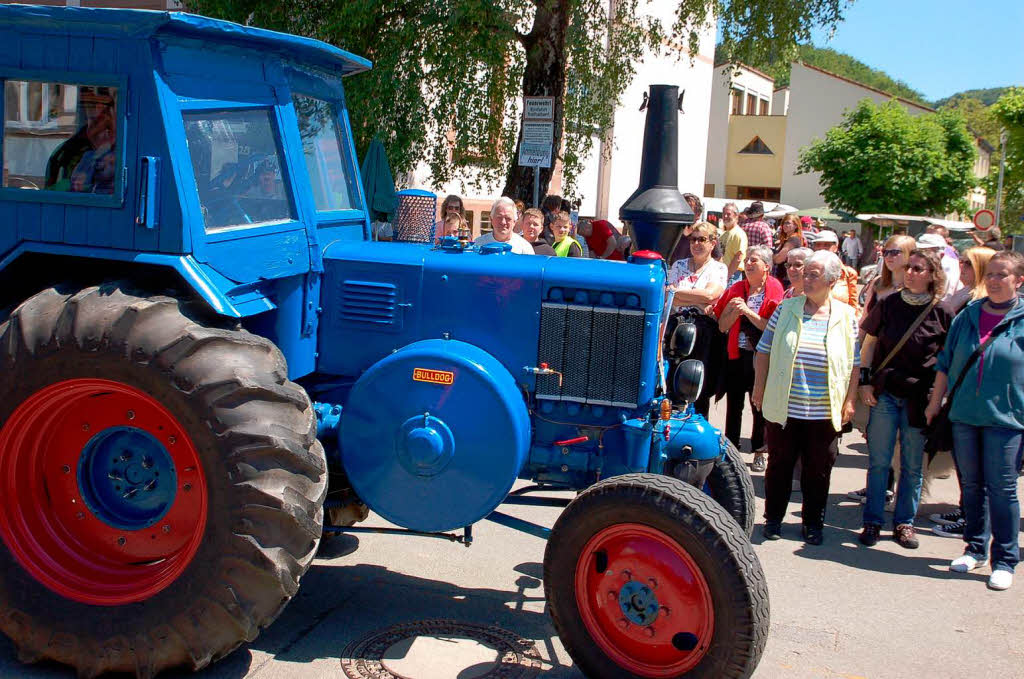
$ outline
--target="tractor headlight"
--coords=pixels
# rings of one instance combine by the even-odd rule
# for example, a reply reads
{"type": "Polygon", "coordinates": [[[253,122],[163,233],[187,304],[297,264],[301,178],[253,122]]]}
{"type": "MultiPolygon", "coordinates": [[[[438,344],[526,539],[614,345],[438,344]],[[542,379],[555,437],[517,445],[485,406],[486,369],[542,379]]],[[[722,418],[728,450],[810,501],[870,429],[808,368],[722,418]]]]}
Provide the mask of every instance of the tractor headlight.
{"type": "Polygon", "coordinates": [[[704,367],[701,361],[696,359],[687,359],[677,364],[672,377],[675,398],[692,404],[697,398],[702,390],[704,378],[704,367]]]}
{"type": "Polygon", "coordinates": [[[676,327],[670,340],[670,354],[674,356],[684,357],[690,355],[694,349],[697,336],[697,329],[695,324],[691,322],[680,322],[676,327]]]}

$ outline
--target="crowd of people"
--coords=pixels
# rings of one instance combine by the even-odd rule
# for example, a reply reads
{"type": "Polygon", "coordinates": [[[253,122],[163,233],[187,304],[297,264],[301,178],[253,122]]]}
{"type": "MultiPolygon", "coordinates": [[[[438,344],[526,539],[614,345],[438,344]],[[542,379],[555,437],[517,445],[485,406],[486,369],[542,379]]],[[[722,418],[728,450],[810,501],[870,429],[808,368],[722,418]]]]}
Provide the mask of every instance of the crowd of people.
{"type": "MultiPolygon", "coordinates": [[[[741,211],[734,202],[725,204],[717,223],[705,220],[699,197],[684,193],[697,221],[684,230],[669,260],[670,325],[686,320],[698,329],[695,356],[705,364],[705,384],[693,407],[706,416],[713,398],[725,398],[725,436],[739,449],[744,411],[750,408],[752,470],[765,473],[764,538],[779,539],[796,475],[803,496],[802,537],[807,544],[822,545],[831,475],[841,435],[856,426],[868,442],[868,469],[865,488],[847,494],[864,504],[860,543],[874,547],[886,526],[886,506],[892,506],[891,538],[904,549],[919,547],[915,522],[927,469],[951,457],[962,492],[958,509],[931,517],[936,535],[962,538],[967,548],[949,564],[953,572],[966,572],[991,562],[990,589],[1009,589],[1019,556],[1019,504],[1016,490],[1024,439],[1024,255],[1003,248],[999,234],[976,238],[976,245],[958,253],[943,226],[933,226],[916,238],[902,233],[875,244],[876,274],[862,287],[856,268],[868,254],[854,230],[840,234],[809,218],[790,213],[775,223],[767,221],[760,201],[741,211]]],[[[476,243],[506,242],[514,253],[623,260],[631,241],[606,220],[577,220],[570,203],[557,196],[547,196],[538,210],[501,197],[490,208],[491,232],[477,238],[476,243]]],[[[447,197],[437,236],[457,235],[467,229],[459,196],[447,197]]]]}

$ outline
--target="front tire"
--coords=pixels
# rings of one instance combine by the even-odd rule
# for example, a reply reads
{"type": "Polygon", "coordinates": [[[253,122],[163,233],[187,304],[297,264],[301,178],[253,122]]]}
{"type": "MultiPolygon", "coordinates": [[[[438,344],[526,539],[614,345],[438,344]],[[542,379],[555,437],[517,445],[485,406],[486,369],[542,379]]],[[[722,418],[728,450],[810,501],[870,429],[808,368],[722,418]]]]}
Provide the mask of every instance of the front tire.
{"type": "Polygon", "coordinates": [[[147,678],[175,665],[198,669],[256,637],[294,595],[315,554],[321,530],[327,475],[312,408],[304,391],[288,380],[283,356],[269,341],[240,330],[222,328],[175,298],[131,293],[124,285],[110,284],[76,291],[53,288],[31,297],[0,324],[0,371],[10,376],[0,387],[0,628],[15,644],[22,661],[51,660],[73,666],[83,678],[116,671],[147,678]]]}
{"type": "Polygon", "coordinates": [[[707,480],[709,494],[734,518],[744,531],[748,538],[752,536],[756,515],[755,494],[753,480],[736,447],[729,441],[723,437],[726,453],[722,458],[716,460],[707,480]]]}
{"type": "Polygon", "coordinates": [[[718,504],[699,490],[674,478],[649,474],[632,474],[610,478],[595,485],[574,500],[555,524],[547,546],[544,563],[545,592],[553,622],[566,649],[586,676],[604,679],[627,677],[667,678],[680,676],[715,678],[750,677],[757,665],[765,646],[769,622],[769,604],[765,576],[746,536],[718,504]]]}

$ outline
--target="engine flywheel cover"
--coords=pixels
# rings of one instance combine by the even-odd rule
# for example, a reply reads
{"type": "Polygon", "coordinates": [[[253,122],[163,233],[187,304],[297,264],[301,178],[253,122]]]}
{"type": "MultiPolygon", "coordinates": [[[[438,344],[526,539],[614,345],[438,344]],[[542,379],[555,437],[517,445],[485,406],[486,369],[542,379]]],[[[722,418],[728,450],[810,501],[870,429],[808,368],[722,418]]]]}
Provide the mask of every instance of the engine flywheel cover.
{"type": "Polygon", "coordinates": [[[477,346],[454,340],[424,340],[407,346],[376,363],[356,382],[343,412],[340,438],[344,468],[358,496],[373,510],[392,523],[415,530],[444,531],[469,525],[488,515],[507,495],[527,459],[530,439],[529,415],[514,378],[500,362],[477,346]]]}

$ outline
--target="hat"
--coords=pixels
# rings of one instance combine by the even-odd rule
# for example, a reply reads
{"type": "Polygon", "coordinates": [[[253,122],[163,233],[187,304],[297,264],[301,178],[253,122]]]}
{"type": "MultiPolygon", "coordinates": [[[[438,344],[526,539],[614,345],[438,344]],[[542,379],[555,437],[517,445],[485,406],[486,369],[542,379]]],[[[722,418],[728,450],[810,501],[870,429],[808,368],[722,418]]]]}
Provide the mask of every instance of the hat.
{"type": "Polygon", "coordinates": [[[838,244],[839,242],[837,234],[833,231],[829,230],[820,230],[813,240],[814,244],[821,243],[833,243],[838,244]]]}
{"type": "Polygon", "coordinates": [[[800,219],[801,224],[805,225],[809,225],[813,223],[813,221],[812,217],[808,216],[804,215],[806,216],[801,216],[800,219]]]}
{"type": "Polygon", "coordinates": [[[916,241],[917,249],[945,248],[947,245],[943,237],[937,234],[926,233],[919,236],[916,241]]]}

